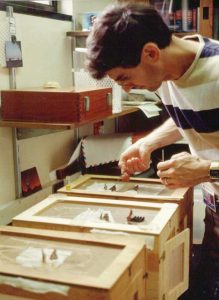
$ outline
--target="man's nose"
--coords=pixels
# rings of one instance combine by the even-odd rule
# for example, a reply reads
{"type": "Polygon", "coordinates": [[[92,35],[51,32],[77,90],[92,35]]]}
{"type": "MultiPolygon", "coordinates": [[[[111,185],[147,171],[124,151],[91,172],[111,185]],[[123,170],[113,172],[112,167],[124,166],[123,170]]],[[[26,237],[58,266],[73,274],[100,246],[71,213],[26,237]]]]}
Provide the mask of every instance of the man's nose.
{"type": "Polygon", "coordinates": [[[122,85],[123,90],[128,93],[131,89],[131,87],[123,86],[122,85]]]}
{"type": "Polygon", "coordinates": [[[126,92],[128,92],[134,87],[131,85],[122,85],[122,89],[126,92]]]}

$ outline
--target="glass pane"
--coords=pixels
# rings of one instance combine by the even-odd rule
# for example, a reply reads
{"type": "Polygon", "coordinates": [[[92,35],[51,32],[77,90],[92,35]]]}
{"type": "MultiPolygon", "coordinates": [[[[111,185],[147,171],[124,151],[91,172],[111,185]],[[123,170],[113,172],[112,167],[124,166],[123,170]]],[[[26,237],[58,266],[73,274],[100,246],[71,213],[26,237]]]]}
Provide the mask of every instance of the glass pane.
{"type": "Polygon", "coordinates": [[[72,188],[73,191],[79,189],[87,191],[96,192],[116,192],[125,193],[127,196],[132,195],[148,195],[155,196],[153,195],[166,196],[171,196],[174,192],[174,190],[171,190],[167,188],[163,185],[162,184],[150,183],[126,182],[111,180],[105,179],[107,180],[97,179],[91,179],[76,187],[77,188],[72,188]]]}
{"type": "Polygon", "coordinates": [[[48,1],[44,0],[46,1],[42,1],[41,1],[34,0],[30,2],[34,2],[39,3],[47,5],[51,5],[51,2],[50,4],[51,1],[48,1]]]}
{"type": "Polygon", "coordinates": [[[0,270],[1,272],[1,267],[6,265],[10,268],[14,266],[19,267],[21,271],[25,274],[25,270],[29,269],[33,269],[47,273],[47,275],[58,272],[59,276],[69,276],[84,275],[92,277],[100,276],[100,275],[116,258],[120,254],[122,249],[117,249],[113,247],[105,247],[101,245],[83,244],[72,242],[70,243],[48,240],[6,236],[2,235],[0,238],[0,270]]]}
{"type": "Polygon", "coordinates": [[[127,224],[138,223],[142,225],[146,225],[151,223],[158,213],[160,209],[152,208],[139,208],[127,207],[111,206],[96,204],[96,205],[91,203],[87,204],[76,204],[73,202],[71,203],[63,201],[58,201],[46,209],[45,209],[35,215],[46,217],[55,217],[71,219],[73,221],[89,221],[102,224],[107,223],[127,224]],[[141,217],[141,222],[135,222],[133,218],[136,216],[141,217]],[[104,217],[106,214],[108,217],[106,220],[104,217]],[[132,222],[128,217],[132,218],[132,222]]]}

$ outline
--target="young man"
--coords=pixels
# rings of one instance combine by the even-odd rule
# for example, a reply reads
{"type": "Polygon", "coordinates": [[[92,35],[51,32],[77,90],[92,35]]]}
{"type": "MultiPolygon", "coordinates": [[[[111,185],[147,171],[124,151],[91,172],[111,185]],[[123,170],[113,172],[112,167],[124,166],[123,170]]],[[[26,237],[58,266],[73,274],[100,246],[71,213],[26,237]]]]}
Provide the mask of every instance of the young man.
{"type": "Polygon", "coordinates": [[[190,300],[202,300],[219,299],[219,184],[217,180],[219,173],[219,164],[212,161],[219,161],[219,42],[198,35],[188,36],[182,39],[172,35],[167,26],[155,9],[143,4],[128,4],[110,6],[98,17],[90,34],[87,41],[88,54],[87,59],[88,70],[94,78],[100,79],[107,75],[121,85],[125,91],[135,88],[147,89],[151,91],[158,91],[170,117],[166,122],[150,134],[136,142],[121,155],[119,163],[123,180],[129,180],[129,176],[136,172],[143,171],[149,168],[152,151],[177,141],[183,136],[189,143],[191,154],[183,152],[172,156],[171,159],[158,164],[158,175],[163,183],[170,188],[189,187],[201,183],[203,188],[205,201],[209,203],[206,209],[205,223],[206,227],[203,243],[203,257],[197,272],[195,287],[188,296],[190,300]],[[216,164],[216,170],[212,169],[216,164]]]}

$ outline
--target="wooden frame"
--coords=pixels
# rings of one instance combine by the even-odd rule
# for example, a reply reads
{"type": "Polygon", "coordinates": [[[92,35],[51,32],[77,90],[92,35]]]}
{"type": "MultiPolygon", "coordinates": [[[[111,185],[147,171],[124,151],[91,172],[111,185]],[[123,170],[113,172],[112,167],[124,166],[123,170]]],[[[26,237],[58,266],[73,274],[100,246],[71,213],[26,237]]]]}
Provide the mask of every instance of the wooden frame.
{"type": "Polygon", "coordinates": [[[17,216],[13,220],[13,225],[18,226],[69,231],[90,232],[96,232],[94,231],[117,233],[125,232],[127,234],[136,235],[144,237],[147,247],[147,259],[145,263],[148,269],[148,274],[146,298],[152,300],[160,300],[165,295],[166,299],[173,299],[168,297],[169,292],[179,296],[188,288],[188,268],[186,269],[185,264],[187,264],[189,255],[189,231],[188,229],[179,234],[178,213],[179,208],[177,204],[173,203],[156,203],[119,200],[94,198],[73,197],[60,194],[51,196],[17,216]],[[121,210],[130,209],[135,210],[142,216],[146,212],[152,215],[151,220],[146,224],[124,224],[121,222],[114,223],[106,222],[102,223],[94,221],[74,219],[77,215],[87,208],[94,209],[108,209],[115,212],[119,215],[124,215],[121,210]],[[175,282],[175,286],[167,284],[163,286],[164,278],[169,276],[171,283],[176,275],[164,262],[172,250],[165,248],[167,243],[172,246],[175,251],[182,253],[177,255],[181,259],[175,259],[174,264],[179,266],[178,269],[185,271],[179,281],[175,282]],[[66,211],[71,211],[71,205],[76,212],[76,215],[65,217],[55,216],[47,212],[55,207],[57,204],[59,213],[62,205],[66,205],[66,211]],[[179,238],[184,248],[180,250],[174,239],[179,238]]]}
{"type": "Polygon", "coordinates": [[[213,31],[214,17],[213,18],[214,10],[214,1],[212,0],[201,0],[200,3],[200,34],[203,34],[201,35],[206,36],[212,38],[214,29],[213,31]]]}
{"type": "Polygon", "coordinates": [[[119,229],[128,233],[153,235],[157,236],[161,235],[163,230],[171,219],[171,226],[168,227],[168,232],[165,238],[167,239],[173,227],[177,231],[176,213],[178,208],[177,204],[163,203],[137,202],[133,201],[123,201],[117,200],[117,201],[102,199],[75,197],[54,194],[20,214],[13,218],[12,222],[14,226],[20,226],[36,228],[51,229],[70,231],[75,231],[75,227],[79,227],[80,232],[83,225],[83,231],[90,231],[92,228],[118,231],[119,229]],[[80,205],[86,208],[95,207],[95,208],[106,207],[110,207],[116,209],[128,208],[131,209],[140,209],[142,212],[147,211],[154,211],[156,215],[147,225],[142,225],[143,230],[138,226],[134,226],[122,223],[99,223],[85,220],[85,222],[72,219],[72,217],[58,217],[40,216],[40,213],[45,211],[53,206],[61,203],[74,206],[80,205]]]}
{"type": "Polygon", "coordinates": [[[92,195],[96,197],[100,196],[105,198],[106,197],[118,199],[124,198],[128,200],[145,200],[154,201],[159,202],[157,201],[164,202],[162,201],[177,203],[184,198],[185,193],[187,192],[188,188],[182,188],[174,190],[169,190],[163,185],[159,179],[153,179],[137,178],[131,177],[128,183],[124,182],[124,185],[131,183],[136,184],[141,184],[147,186],[148,184],[162,187],[163,194],[156,194],[146,193],[142,194],[130,195],[128,193],[124,192],[105,190],[100,191],[96,190],[86,190],[83,186],[94,180],[104,183],[111,183],[109,182],[121,183],[121,178],[118,176],[99,175],[87,174],[80,177],[71,183],[58,190],[58,192],[76,196],[80,195],[84,196],[88,196],[92,195]]]}
{"type": "Polygon", "coordinates": [[[182,278],[186,278],[189,272],[189,230],[185,230],[179,234],[171,241],[167,241],[165,244],[164,257],[165,255],[164,265],[164,269],[166,273],[164,273],[163,287],[165,298],[163,299],[176,300],[188,287],[188,282],[178,279],[180,283],[176,286],[174,282],[176,280],[175,276],[182,276],[182,278]],[[184,257],[183,264],[180,271],[177,267],[180,265],[174,265],[175,260],[174,257],[180,258],[178,257],[179,251],[175,251],[175,249],[179,249],[181,247],[181,254],[184,253],[184,257]],[[165,276],[167,274],[175,274],[171,277],[165,276]],[[174,278],[173,282],[170,281],[174,278]],[[175,271],[173,270],[175,267],[175,271]]]}
{"type": "Polygon", "coordinates": [[[186,228],[190,228],[190,240],[192,245],[193,210],[193,188],[181,188],[173,190],[168,189],[163,185],[159,179],[139,178],[131,177],[129,182],[137,185],[141,184],[147,186],[148,184],[160,187],[162,193],[158,194],[152,194],[151,192],[142,194],[130,195],[128,193],[122,192],[110,191],[86,190],[82,187],[87,184],[93,180],[102,181],[103,183],[116,182],[120,183],[122,179],[118,176],[96,175],[90,174],[81,176],[71,183],[65,186],[58,190],[58,192],[63,193],[67,195],[71,195],[89,197],[93,196],[96,198],[98,197],[110,199],[120,199],[140,201],[146,201],[160,203],[168,202],[172,203],[176,203],[179,205],[179,209],[177,215],[179,226],[179,230],[183,230],[186,228]]]}
{"type": "Polygon", "coordinates": [[[68,124],[73,122],[78,123],[91,121],[96,118],[109,116],[112,112],[112,107],[111,98],[112,88],[98,88],[76,89],[73,88],[63,89],[58,88],[54,89],[44,88],[46,89],[24,90],[5,90],[1,91],[2,105],[2,119],[5,121],[17,121],[47,123],[66,123],[68,124]]]}
{"type": "MultiPolygon", "coordinates": [[[[35,268],[25,268],[18,264],[0,264],[0,272],[1,276],[8,275],[14,277],[20,276],[27,279],[37,280],[37,282],[49,282],[64,285],[67,289],[67,293],[63,295],[52,290],[46,293],[38,293],[21,288],[18,286],[14,287],[1,281],[0,288],[0,294],[15,295],[26,298],[60,300],[69,299],[73,300],[104,299],[122,299],[136,300],[135,296],[142,300],[145,299],[145,254],[146,254],[144,241],[140,238],[122,237],[114,237],[106,235],[100,235],[63,232],[22,228],[12,227],[0,227],[0,236],[2,239],[11,237],[17,239],[30,239],[35,241],[39,239],[44,241],[49,246],[51,241],[61,243],[68,243],[69,247],[73,247],[73,244],[80,245],[99,247],[109,249],[116,249],[116,254],[113,258],[103,270],[101,269],[97,276],[92,276],[88,274],[79,274],[75,275],[67,272],[64,274],[59,269],[55,272],[44,272],[35,268]]],[[[104,250],[100,253],[104,254],[104,250]]]]}

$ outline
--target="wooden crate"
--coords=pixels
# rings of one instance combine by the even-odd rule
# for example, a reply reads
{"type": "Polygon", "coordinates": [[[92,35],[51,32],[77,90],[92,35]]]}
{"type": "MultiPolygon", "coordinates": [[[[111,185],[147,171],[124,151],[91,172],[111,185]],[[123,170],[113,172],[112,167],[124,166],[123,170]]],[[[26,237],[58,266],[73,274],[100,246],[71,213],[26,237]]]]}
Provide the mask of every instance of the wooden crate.
{"type": "Polygon", "coordinates": [[[97,118],[99,114],[102,117],[106,116],[112,113],[111,94],[113,89],[109,88],[99,88],[83,90],[76,90],[72,88],[64,90],[62,89],[26,90],[9,90],[1,92],[2,110],[2,119],[12,121],[24,121],[47,122],[58,122],[63,123],[88,121],[97,118]]]}
{"type": "Polygon", "coordinates": [[[147,259],[145,263],[148,270],[146,298],[152,300],[171,299],[175,299],[187,289],[188,285],[189,229],[179,233],[177,217],[179,206],[174,203],[158,203],[130,201],[109,199],[75,197],[58,194],[51,196],[19,215],[13,219],[13,225],[18,226],[60,230],[67,231],[92,232],[108,232],[115,236],[119,234],[124,234],[143,236],[145,240],[147,249],[147,259]],[[131,209],[134,216],[145,217],[144,221],[140,223],[132,222],[127,224],[127,217],[130,212],[131,209]],[[165,261],[171,261],[170,265],[165,261]]]}
{"type": "MultiPolygon", "coordinates": [[[[28,298],[27,298],[15,296],[2,294],[0,292],[0,299],[3,300],[27,300],[28,298]]],[[[31,299],[29,298],[30,300],[33,300],[31,299]]]]}
{"type": "Polygon", "coordinates": [[[115,199],[122,199],[139,201],[162,202],[178,203],[179,209],[177,213],[179,231],[189,227],[191,232],[190,239],[192,243],[193,214],[193,189],[191,188],[169,189],[163,185],[159,179],[137,178],[132,177],[129,182],[122,182],[120,176],[111,176],[87,174],[80,177],[73,182],[59,189],[58,192],[70,195],[90,197],[97,197],[115,199]],[[112,187],[116,185],[117,190],[113,192],[112,187]],[[137,191],[134,190],[137,186],[139,187],[137,191]]]}
{"type": "Polygon", "coordinates": [[[0,258],[1,262],[0,267],[0,295],[10,295],[29,299],[62,300],[113,300],[117,299],[122,300],[129,299],[127,300],[145,299],[146,280],[145,277],[145,259],[146,251],[145,244],[142,238],[126,237],[114,237],[107,235],[63,232],[25,228],[20,228],[9,226],[7,227],[0,227],[0,258]]]}

